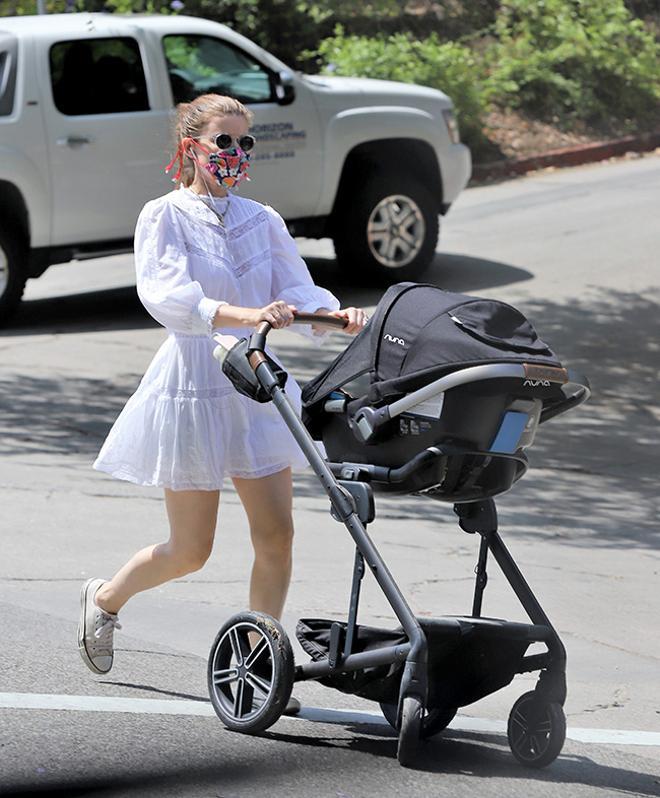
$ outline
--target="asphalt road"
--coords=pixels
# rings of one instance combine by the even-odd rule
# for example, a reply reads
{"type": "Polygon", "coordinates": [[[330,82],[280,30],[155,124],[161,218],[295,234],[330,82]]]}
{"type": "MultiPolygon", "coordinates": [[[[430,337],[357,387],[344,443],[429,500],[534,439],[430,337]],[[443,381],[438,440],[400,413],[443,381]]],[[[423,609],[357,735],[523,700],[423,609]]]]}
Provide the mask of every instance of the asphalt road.
{"type": "MultiPolygon", "coordinates": [[[[0,540],[0,795],[52,792],[59,795],[367,798],[371,796],[660,796],[659,498],[658,489],[660,326],[660,156],[651,156],[529,176],[465,192],[444,221],[438,256],[424,279],[446,288],[501,299],[521,308],[567,364],[588,374],[595,392],[588,405],[542,427],[530,455],[532,469],[498,504],[501,533],[564,641],[568,654],[568,739],[559,760],[542,772],[528,771],[513,762],[502,729],[513,701],[535,683],[530,676],[463,710],[445,733],[424,745],[416,770],[401,769],[395,760],[396,741],[373,704],[306,682],[295,689],[304,706],[302,718],[282,718],[261,738],[228,733],[209,712],[204,672],[210,643],[224,619],[245,606],[250,558],[246,520],[230,482],[223,493],[215,552],[205,570],[135,598],[123,611],[115,668],[107,677],[94,677],[80,663],[75,642],[79,584],[90,575],[108,575],[139,547],[167,535],[159,491],[137,488],[92,471],[89,465],[115,416],[136,385],[163,335],[136,301],[129,256],[55,267],[28,286],[26,301],[13,326],[0,332],[0,540]]],[[[476,541],[458,530],[449,507],[418,497],[379,499],[372,534],[416,613],[425,616],[468,612],[476,541]]],[[[342,617],[346,611],[353,550],[347,533],[330,518],[326,498],[310,475],[296,477],[296,569],[284,622],[292,635],[297,617],[342,617]]],[[[352,285],[338,273],[329,242],[300,242],[316,281],[334,290],[344,303],[374,307],[381,289],[352,285]]],[[[272,340],[290,370],[301,380],[315,374],[346,342],[336,335],[319,351],[289,331],[272,340]]],[[[485,614],[523,620],[522,611],[493,566],[484,608],[485,614]]],[[[393,614],[370,580],[366,581],[361,614],[362,622],[390,626],[393,614]]]]}

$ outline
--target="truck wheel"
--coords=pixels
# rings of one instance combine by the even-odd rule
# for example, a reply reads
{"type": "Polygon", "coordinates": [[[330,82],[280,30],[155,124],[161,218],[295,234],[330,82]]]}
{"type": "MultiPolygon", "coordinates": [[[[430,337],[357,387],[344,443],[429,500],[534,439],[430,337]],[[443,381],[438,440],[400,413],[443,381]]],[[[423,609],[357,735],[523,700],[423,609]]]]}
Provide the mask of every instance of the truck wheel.
{"type": "Polygon", "coordinates": [[[22,297],[26,281],[22,267],[25,254],[24,249],[16,238],[0,227],[0,327],[18,307],[22,297]]]}
{"type": "Polygon", "coordinates": [[[415,279],[427,269],[433,258],[439,234],[439,212],[438,203],[424,185],[415,179],[387,175],[367,178],[358,196],[341,198],[334,239],[337,258],[343,268],[353,276],[360,274],[383,283],[394,283],[402,280],[415,279]]]}

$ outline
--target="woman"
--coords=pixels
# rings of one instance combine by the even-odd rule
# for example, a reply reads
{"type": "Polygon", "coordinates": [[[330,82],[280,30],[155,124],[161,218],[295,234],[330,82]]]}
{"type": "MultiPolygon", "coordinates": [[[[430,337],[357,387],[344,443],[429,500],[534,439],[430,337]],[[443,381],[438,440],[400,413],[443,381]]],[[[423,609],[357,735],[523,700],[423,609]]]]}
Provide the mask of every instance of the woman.
{"type": "MultiPolygon", "coordinates": [[[[106,674],[113,665],[113,635],[121,608],[134,594],[201,568],[211,554],[223,476],[229,474],[247,514],[255,556],[250,582],[249,607],[280,619],[290,579],[293,530],[291,469],[308,464],[273,404],[259,404],[237,393],[212,357],[214,329],[242,337],[263,320],[278,329],[291,325],[296,311],[322,313],[346,319],[345,332],[355,335],[365,324],[365,313],[354,307],[339,310],[339,303],[329,291],[315,286],[282,219],[272,208],[228,192],[245,178],[254,140],[248,133],[252,115],[240,102],[220,95],[203,95],[189,104],[178,105],[177,134],[176,176],[180,188],[146,204],[139,217],[134,240],[138,295],[150,314],[170,332],[109,434],[93,467],[122,479],[163,488],[170,527],[170,540],[140,550],[108,581],[90,578],[82,588],[78,642],[82,659],[94,673],[106,674]]],[[[299,405],[300,389],[290,377],[286,387],[288,395],[299,405]]],[[[319,330],[297,327],[311,336],[324,335],[319,330]]]]}

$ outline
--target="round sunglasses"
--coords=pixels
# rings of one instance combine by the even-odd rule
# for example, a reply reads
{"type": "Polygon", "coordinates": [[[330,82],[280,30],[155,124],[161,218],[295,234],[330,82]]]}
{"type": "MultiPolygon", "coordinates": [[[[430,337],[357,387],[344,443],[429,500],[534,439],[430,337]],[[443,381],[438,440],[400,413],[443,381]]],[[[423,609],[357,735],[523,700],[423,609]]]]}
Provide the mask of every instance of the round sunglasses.
{"type": "Polygon", "coordinates": [[[207,137],[212,141],[219,150],[227,150],[231,148],[234,143],[242,150],[247,153],[253,149],[256,143],[255,137],[249,134],[234,138],[230,134],[221,132],[207,137]]]}

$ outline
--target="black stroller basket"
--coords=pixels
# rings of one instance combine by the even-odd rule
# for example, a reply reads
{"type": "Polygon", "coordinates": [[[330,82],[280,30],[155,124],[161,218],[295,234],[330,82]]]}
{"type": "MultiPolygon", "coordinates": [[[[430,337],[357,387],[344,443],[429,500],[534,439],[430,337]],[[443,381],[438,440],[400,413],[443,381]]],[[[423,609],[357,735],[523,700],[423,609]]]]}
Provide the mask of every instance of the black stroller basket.
{"type": "MultiPolygon", "coordinates": [[[[519,673],[540,671],[536,689],[521,696],[510,713],[508,734],[511,750],[520,762],[539,768],[557,757],[565,739],[565,648],[500,537],[493,496],[509,489],[527,470],[525,450],[532,444],[538,425],[588,399],[587,379],[565,369],[520,312],[502,303],[444,292],[432,286],[405,283],[389,288],[369,324],[331,366],[303,389],[304,425],[282,389],[282,378],[264,352],[269,325],[264,323],[249,340],[218,351],[228,377],[240,373],[240,388],[246,393],[245,360],[252,371],[255,400],[269,395],[310,462],[330,500],[332,516],[346,527],[356,545],[347,621],[301,619],[296,635],[312,660],[295,668],[286,634],[276,621],[258,613],[244,613],[229,620],[219,632],[209,658],[209,690],[215,710],[228,728],[255,733],[268,727],[282,714],[295,680],[316,679],[331,687],[378,701],[385,716],[398,733],[398,759],[404,766],[412,763],[420,741],[447,727],[457,710],[507,685],[519,673]],[[423,494],[452,504],[462,530],[480,537],[471,615],[416,619],[366,530],[375,517],[374,492],[423,494]],[[530,624],[481,616],[489,554],[495,559],[528,615],[530,624]],[[378,629],[357,624],[360,588],[368,566],[401,624],[397,629],[378,629]],[[321,457],[313,439],[324,441],[328,459],[321,457]],[[544,643],[546,651],[527,653],[532,643],[544,643]]],[[[300,314],[298,321],[341,325],[339,320],[300,314]]]]}

